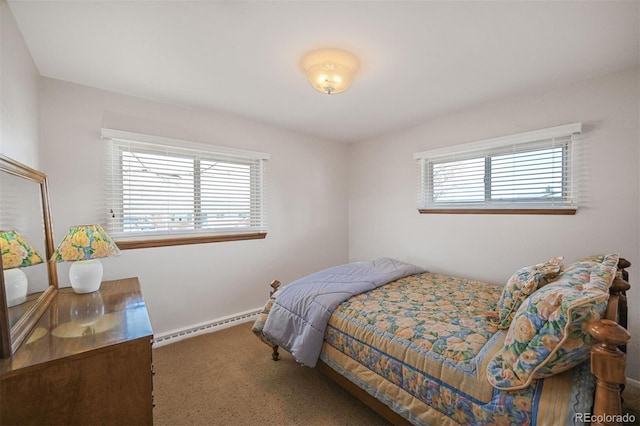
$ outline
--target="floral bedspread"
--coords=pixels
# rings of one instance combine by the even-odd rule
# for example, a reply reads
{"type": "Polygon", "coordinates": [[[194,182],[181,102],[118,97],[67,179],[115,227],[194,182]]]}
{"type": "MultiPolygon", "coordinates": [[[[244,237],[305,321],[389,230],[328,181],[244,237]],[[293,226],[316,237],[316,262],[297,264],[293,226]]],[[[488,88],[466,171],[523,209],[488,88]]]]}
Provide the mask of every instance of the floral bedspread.
{"type": "Polygon", "coordinates": [[[573,412],[589,412],[589,401],[593,386],[584,366],[544,380],[534,381],[531,386],[518,391],[506,392],[494,389],[485,377],[487,363],[503,344],[506,331],[499,331],[487,312],[494,311],[502,290],[501,286],[431,273],[424,273],[406,277],[374,290],[352,297],[337,308],[330,320],[325,336],[321,359],[342,374],[415,424],[506,424],[573,424],[573,412]]]}

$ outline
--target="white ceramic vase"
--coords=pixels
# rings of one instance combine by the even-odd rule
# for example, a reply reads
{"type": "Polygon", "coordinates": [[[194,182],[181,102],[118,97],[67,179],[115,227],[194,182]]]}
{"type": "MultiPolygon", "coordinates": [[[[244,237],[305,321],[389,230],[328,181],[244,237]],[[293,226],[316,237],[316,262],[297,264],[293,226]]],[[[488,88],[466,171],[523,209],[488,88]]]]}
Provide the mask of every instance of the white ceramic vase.
{"type": "Polygon", "coordinates": [[[103,273],[103,268],[101,262],[96,259],[92,259],[73,262],[69,270],[69,279],[74,292],[79,294],[90,293],[98,290],[101,284],[103,273]]]}

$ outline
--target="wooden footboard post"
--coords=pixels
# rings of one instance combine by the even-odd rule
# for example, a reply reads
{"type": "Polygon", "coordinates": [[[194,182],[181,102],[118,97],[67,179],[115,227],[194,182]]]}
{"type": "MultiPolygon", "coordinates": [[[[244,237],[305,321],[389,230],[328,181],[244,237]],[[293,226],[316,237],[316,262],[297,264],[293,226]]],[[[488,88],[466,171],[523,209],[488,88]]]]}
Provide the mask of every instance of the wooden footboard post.
{"type": "Polygon", "coordinates": [[[593,411],[593,418],[597,420],[592,425],[622,424],[614,416],[622,416],[622,411],[620,393],[621,387],[625,382],[625,361],[626,355],[617,347],[625,344],[630,338],[629,332],[614,321],[607,319],[591,322],[587,327],[587,331],[597,342],[591,348],[591,371],[596,378],[596,390],[593,411]],[[613,423],[608,419],[614,419],[613,423]]]}
{"type": "Polygon", "coordinates": [[[272,289],[270,292],[270,296],[274,296],[272,295],[278,290],[281,285],[281,282],[277,280],[275,280],[271,282],[270,286],[272,289]]]}
{"type": "MultiPolygon", "coordinates": [[[[270,286],[272,289],[270,292],[270,296],[273,296],[276,291],[278,290],[281,285],[281,281],[275,280],[271,282],[270,286]]],[[[279,359],[279,354],[278,349],[280,348],[276,345],[275,345],[271,347],[273,351],[272,354],[272,360],[274,361],[278,361],[279,359]]]]}

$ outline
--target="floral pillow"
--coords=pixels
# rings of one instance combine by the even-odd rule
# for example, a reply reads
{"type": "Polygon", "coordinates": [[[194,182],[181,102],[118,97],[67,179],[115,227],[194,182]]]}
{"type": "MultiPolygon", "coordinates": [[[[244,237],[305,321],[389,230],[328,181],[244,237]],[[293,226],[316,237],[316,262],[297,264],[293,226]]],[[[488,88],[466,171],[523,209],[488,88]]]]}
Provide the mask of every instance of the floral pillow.
{"type": "Polygon", "coordinates": [[[601,318],[605,312],[609,295],[608,290],[616,274],[617,254],[588,259],[583,259],[572,265],[554,282],[538,290],[526,300],[518,310],[506,335],[504,346],[489,363],[486,376],[494,387],[504,390],[513,390],[525,388],[535,379],[547,377],[569,369],[589,358],[591,343],[591,336],[583,330],[585,324],[601,318]]]}
{"type": "Polygon", "coordinates": [[[535,265],[522,268],[515,272],[508,281],[504,288],[500,299],[497,306],[498,323],[498,327],[503,329],[508,328],[511,324],[513,317],[526,298],[539,288],[557,277],[563,265],[563,257],[555,257],[546,262],[535,265]]]}
{"type": "Polygon", "coordinates": [[[586,280],[593,267],[600,264],[617,268],[619,258],[619,254],[609,254],[605,255],[598,255],[586,257],[575,261],[575,262],[564,269],[562,273],[562,278],[572,277],[583,281],[586,280]]]}

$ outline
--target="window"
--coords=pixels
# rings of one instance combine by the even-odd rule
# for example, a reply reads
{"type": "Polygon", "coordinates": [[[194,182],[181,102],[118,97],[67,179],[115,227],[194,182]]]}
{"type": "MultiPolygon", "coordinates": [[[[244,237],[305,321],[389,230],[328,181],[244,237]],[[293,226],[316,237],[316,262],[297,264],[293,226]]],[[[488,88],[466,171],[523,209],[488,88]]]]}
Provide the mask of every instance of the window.
{"type": "Polygon", "coordinates": [[[418,208],[421,213],[494,213],[575,214],[577,209],[576,196],[574,141],[575,135],[581,132],[581,123],[568,125],[413,154],[419,165],[419,181],[418,208]]]}
{"type": "Polygon", "coordinates": [[[268,154],[193,143],[102,128],[102,137],[108,139],[106,176],[107,184],[107,230],[122,249],[233,240],[264,238],[266,234],[265,217],[265,164],[268,154]]]}

